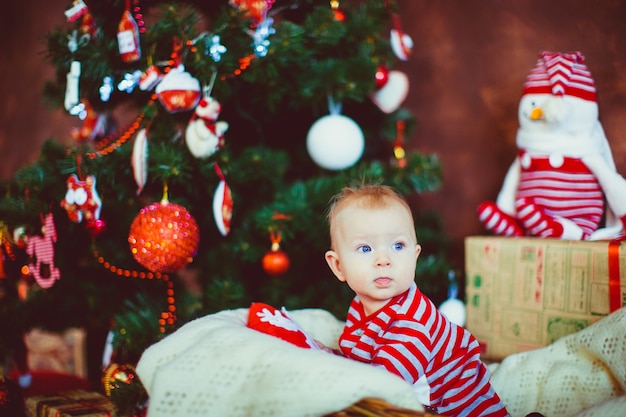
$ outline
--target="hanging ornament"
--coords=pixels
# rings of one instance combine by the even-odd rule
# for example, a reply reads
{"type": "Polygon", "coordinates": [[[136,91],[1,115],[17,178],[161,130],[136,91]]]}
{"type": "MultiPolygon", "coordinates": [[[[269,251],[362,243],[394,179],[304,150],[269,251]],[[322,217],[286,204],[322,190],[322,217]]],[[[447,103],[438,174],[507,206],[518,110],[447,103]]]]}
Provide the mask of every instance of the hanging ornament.
{"type": "Polygon", "coordinates": [[[402,71],[393,70],[388,73],[388,79],[384,86],[375,91],[371,97],[372,100],[377,107],[386,114],[392,113],[400,107],[408,95],[409,87],[408,77],[402,71]]]}
{"type": "Polygon", "coordinates": [[[153,272],[172,272],[180,269],[192,261],[197,251],[199,240],[199,232],[197,223],[188,211],[182,206],[167,201],[167,187],[165,187],[164,196],[161,202],[152,204],[142,209],[132,222],[128,239],[132,255],[138,263],[153,272]]]}
{"type": "Polygon", "coordinates": [[[229,5],[237,9],[243,17],[252,20],[252,26],[255,26],[266,19],[267,13],[273,5],[274,0],[229,0],[229,5]]]}
{"type": "Polygon", "coordinates": [[[396,137],[393,148],[393,152],[397,166],[401,168],[406,167],[406,152],[404,146],[404,140],[405,124],[404,120],[396,120],[396,137]]]}
{"type": "Polygon", "coordinates": [[[452,322],[462,327],[465,325],[466,317],[466,307],[464,303],[458,299],[458,290],[457,283],[454,271],[449,271],[448,276],[449,286],[448,295],[448,299],[443,302],[439,307],[438,310],[452,322]]]}
{"type": "MultiPolygon", "coordinates": [[[[280,249],[280,245],[282,238],[280,223],[278,227],[272,227],[269,229],[271,245],[271,249],[267,252],[265,254],[262,259],[262,267],[268,275],[275,276],[284,274],[290,268],[290,260],[286,253],[280,249]]],[[[275,214],[273,219],[277,221],[287,220],[291,217],[278,213],[275,214]]]]}
{"type": "Polygon", "coordinates": [[[348,168],[356,164],[363,154],[365,145],[363,132],[357,123],[345,116],[340,114],[340,106],[334,104],[329,96],[329,106],[330,114],[318,119],[310,128],[307,134],[306,146],[309,154],[313,161],[321,167],[330,170],[340,170],[348,168]]]}
{"type": "Polygon", "coordinates": [[[90,39],[95,39],[98,31],[98,27],[96,26],[95,21],[92,14],[88,10],[82,17],[81,23],[79,29],[80,33],[89,35],[90,39]]]}
{"type": "Polygon", "coordinates": [[[150,91],[163,79],[163,75],[159,69],[156,65],[149,65],[145,71],[141,74],[139,82],[139,88],[143,91],[150,91]]]}
{"type": "Polygon", "coordinates": [[[145,128],[140,130],[139,130],[135,138],[131,158],[131,164],[135,181],[138,187],[136,192],[137,196],[141,193],[147,181],[147,170],[148,148],[147,132],[145,128]]]}
{"type": "Polygon", "coordinates": [[[214,164],[215,170],[220,180],[217,188],[215,191],[213,201],[213,212],[215,221],[218,229],[223,236],[227,236],[230,230],[232,216],[233,204],[232,194],[230,188],[226,182],[223,174],[217,163],[214,164]]]}
{"type": "Polygon", "coordinates": [[[376,71],[375,74],[375,85],[377,89],[379,89],[383,87],[387,82],[389,77],[389,71],[387,67],[383,65],[380,65],[376,71]]]}
{"type": "Polygon", "coordinates": [[[199,158],[206,158],[211,156],[218,150],[224,146],[224,134],[228,129],[229,126],[227,122],[217,120],[221,111],[221,104],[209,95],[210,89],[205,89],[204,96],[197,106],[186,128],[185,139],[188,148],[194,157],[199,158]]]}
{"type": "Polygon", "coordinates": [[[89,101],[85,99],[81,102],[79,106],[81,110],[77,115],[80,119],[84,121],[82,127],[78,128],[71,128],[70,133],[71,137],[79,142],[84,142],[91,141],[104,136],[106,132],[108,120],[106,115],[98,113],[91,105],[89,101]]]}
{"type": "Polygon", "coordinates": [[[13,231],[13,241],[18,248],[21,249],[25,249],[27,245],[28,237],[26,233],[26,230],[24,226],[17,226],[13,231]]]}
{"type": "Polygon", "coordinates": [[[73,108],[79,104],[79,80],[81,72],[81,62],[76,60],[71,62],[70,69],[66,76],[66,88],[64,102],[64,106],[67,111],[71,112],[73,108]]]}
{"type": "Polygon", "coordinates": [[[157,86],[155,92],[157,93],[159,101],[168,112],[173,113],[190,110],[195,108],[200,100],[201,96],[201,88],[198,80],[185,71],[184,66],[179,65],[168,72],[162,80],[157,86]]]}
{"type": "Polygon", "coordinates": [[[73,22],[77,20],[83,16],[89,11],[85,3],[81,0],[74,0],[72,6],[64,12],[68,22],[73,22]]]}
{"type": "Polygon", "coordinates": [[[99,219],[102,206],[101,200],[96,189],[96,179],[94,175],[88,175],[84,181],[81,181],[76,174],[72,174],[66,181],[67,187],[67,191],[64,198],[60,203],[61,207],[67,211],[68,217],[72,222],[79,223],[83,220],[90,221],[99,219]]]}
{"type": "Polygon", "coordinates": [[[126,63],[131,63],[139,60],[141,56],[141,53],[139,37],[139,28],[130,10],[130,0],[126,0],[125,8],[118,26],[117,40],[118,42],[118,48],[122,61],[126,63]]]}
{"type": "Polygon", "coordinates": [[[57,240],[57,234],[54,222],[53,214],[50,213],[45,216],[42,232],[42,236],[34,235],[29,237],[26,252],[30,256],[31,260],[28,266],[29,272],[32,273],[36,281],[40,287],[46,289],[51,287],[60,277],[60,272],[54,263],[54,244],[57,240]]]}
{"type": "Polygon", "coordinates": [[[129,364],[123,364],[111,363],[104,370],[102,379],[103,387],[106,396],[109,397],[115,396],[119,391],[132,386],[140,387],[140,381],[133,366],[129,364]]]}
{"type": "Polygon", "coordinates": [[[336,21],[343,22],[345,19],[345,13],[340,8],[339,1],[337,0],[331,0],[330,3],[331,8],[334,14],[334,18],[336,21]]]}
{"type": "Polygon", "coordinates": [[[95,239],[97,237],[106,229],[106,223],[101,219],[96,219],[98,220],[93,220],[87,221],[85,226],[87,230],[91,237],[95,239]]]}
{"type": "MultiPolygon", "coordinates": [[[[70,65],[70,69],[66,76],[66,87],[64,101],[64,108],[71,114],[76,114],[76,108],[79,104],[79,87],[81,71],[81,62],[77,60],[73,60],[70,65]]],[[[77,51],[79,47],[83,46],[89,42],[90,36],[89,34],[78,35],[78,32],[75,30],[67,37],[68,41],[67,46],[71,54],[73,54],[77,51]]]]}
{"type": "Polygon", "coordinates": [[[413,44],[411,37],[404,32],[401,27],[400,17],[396,12],[391,14],[393,28],[390,30],[390,42],[392,50],[399,60],[407,61],[411,55],[413,44]]]}

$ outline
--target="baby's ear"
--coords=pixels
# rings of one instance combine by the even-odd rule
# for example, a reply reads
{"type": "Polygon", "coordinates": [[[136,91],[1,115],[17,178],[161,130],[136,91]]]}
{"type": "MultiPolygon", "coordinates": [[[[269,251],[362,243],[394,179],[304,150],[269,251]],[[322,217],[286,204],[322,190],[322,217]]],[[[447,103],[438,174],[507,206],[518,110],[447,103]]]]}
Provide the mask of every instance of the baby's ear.
{"type": "Polygon", "coordinates": [[[416,253],[416,258],[418,258],[421,252],[421,245],[417,244],[416,245],[416,249],[415,247],[416,253]]]}
{"type": "Polygon", "coordinates": [[[340,263],[338,255],[334,250],[328,250],[325,254],[325,258],[327,263],[329,267],[333,273],[341,282],[345,282],[346,280],[342,272],[340,267],[340,263]]]}

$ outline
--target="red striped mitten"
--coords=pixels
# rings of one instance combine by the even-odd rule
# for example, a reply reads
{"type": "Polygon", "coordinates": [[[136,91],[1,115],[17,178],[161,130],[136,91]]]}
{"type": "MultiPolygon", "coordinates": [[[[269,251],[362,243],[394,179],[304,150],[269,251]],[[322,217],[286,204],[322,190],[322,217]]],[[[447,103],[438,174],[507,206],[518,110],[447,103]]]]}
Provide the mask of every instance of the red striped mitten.
{"type": "Polygon", "coordinates": [[[493,202],[489,201],[479,205],[478,210],[478,215],[485,228],[496,235],[509,237],[525,235],[524,230],[516,219],[503,211],[493,202]]]}

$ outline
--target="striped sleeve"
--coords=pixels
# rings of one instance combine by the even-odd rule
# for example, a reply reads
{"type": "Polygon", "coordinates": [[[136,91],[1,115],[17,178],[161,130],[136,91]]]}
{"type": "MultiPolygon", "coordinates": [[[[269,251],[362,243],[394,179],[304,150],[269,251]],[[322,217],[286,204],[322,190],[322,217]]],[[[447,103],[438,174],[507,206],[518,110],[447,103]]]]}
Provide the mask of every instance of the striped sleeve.
{"type": "Polygon", "coordinates": [[[377,342],[378,348],[375,350],[371,361],[373,365],[382,367],[413,384],[424,374],[429,362],[432,348],[428,334],[425,330],[423,325],[413,320],[403,319],[399,319],[383,333],[377,342]]]}

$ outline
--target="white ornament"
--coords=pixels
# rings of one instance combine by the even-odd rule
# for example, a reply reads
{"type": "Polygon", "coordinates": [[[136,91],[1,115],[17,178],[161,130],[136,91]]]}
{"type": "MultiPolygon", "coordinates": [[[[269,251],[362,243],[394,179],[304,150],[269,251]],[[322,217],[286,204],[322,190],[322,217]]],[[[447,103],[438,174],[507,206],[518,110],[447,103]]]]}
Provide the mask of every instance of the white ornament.
{"type": "Polygon", "coordinates": [[[197,158],[206,158],[211,156],[224,145],[224,135],[230,125],[226,122],[217,120],[221,111],[221,106],[219,102],[210,96],[205,96],[199,103],[195,110],[193,115],[188,123],[186,130],[185,139],[189,151],[197,158]]]}
{"type": "Polygon", "coordinates": [[[392,50],[399,59],[403,61],[407,61],[411,53],[413,45],[413,42],[410,36],[396,29],[392,29],[390,32],[390,42],[392,50]]]}
{"type": "Polygon", "coordinates": [[[139,131],[136,136],[133,147],[131,162],[134,178],[138,187],[137,190],[137,195],[139,195],[145,186],[147,179],[147,170],[148,144],[146,130],[145,128],[139,131]]]}
{"type": "Polygon", "coordinates": [[[409,84],[408,77],[402,71],[393,70],[388,73],[388,79],[387,83],[373,94],[371,98],[374,103],[380,108],[380,110],[387,114],[391,113],[398,109],[407,97],[409,89],[409,84]]]}
{"type": "Polygon", "coordinates": [[[69,71],[66,76],[66,89],[65,93],[64,106],[67,111],[69,111],[79,104],[79,81],[81,73],[81,61],[72,61],[69,71]]]}
{"type": "Polygon", "coordinates": [[[438,309],[446,318],[455,324],[462,327],[465,325],[466,317],[466,307],[464,303],[460,300],[455,298],[449,298],[440,305],[438,309]]]}
{"type": "Polygon", "coordinates": [[[308,153],[315,163],[321,167],[330,170],[340,170],[348,168],[355,164],[361,158],[365,146],[363,133],[357,123],[345,116],[338,114],[331,114],[318,119],[311,127],[308,132],[306,145],[308,153]]]}
{"type": "Polygon", "coordinates": [[[448,295],[448,299],[441,303],[438,309],[440,313],[453,323],[459,326],[464,327],[466,320],[466,307],[464,303],[457,298],[457,285],[454,271],[450,271],[448,274],[449,286],[448,295]]]}

